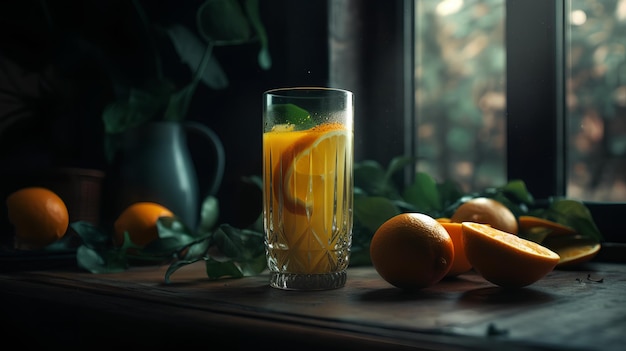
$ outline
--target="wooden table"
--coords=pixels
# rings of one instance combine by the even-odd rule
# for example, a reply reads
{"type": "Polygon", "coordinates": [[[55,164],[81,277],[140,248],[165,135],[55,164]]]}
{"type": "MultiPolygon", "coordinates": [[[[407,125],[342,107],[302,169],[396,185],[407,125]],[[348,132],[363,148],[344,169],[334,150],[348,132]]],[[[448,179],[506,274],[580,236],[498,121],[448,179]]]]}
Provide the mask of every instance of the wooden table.
{"type": "Polygon", "coordinates": [[[555,270],[543,279],[523,289],[507,290],[496,287],[472,272],[444,281],[418,292],[408,293],[393,287],[380,278],[372,267],[350,268],[346,287],[336,290],[312,292],[281,291],[269,287],[267,274],[240,279],[207,280],[203,262],[180,268],[172,275],[170,284],[164,284],[165,266],[134,267],[123,273],[97,275],[71,268],[0,273],[3,341],[18,336],[21,346],[64,346],[68,349],[98,349],[136,345],[144,349],[170,349],[200,345],[203,350],[217,349],[261,349],[273,348],[301,350],[340,349],[344,350],[409,349],[432,350],[624,350],[626,346],[626,264],[591,262],[577,271],[555,270]]]}

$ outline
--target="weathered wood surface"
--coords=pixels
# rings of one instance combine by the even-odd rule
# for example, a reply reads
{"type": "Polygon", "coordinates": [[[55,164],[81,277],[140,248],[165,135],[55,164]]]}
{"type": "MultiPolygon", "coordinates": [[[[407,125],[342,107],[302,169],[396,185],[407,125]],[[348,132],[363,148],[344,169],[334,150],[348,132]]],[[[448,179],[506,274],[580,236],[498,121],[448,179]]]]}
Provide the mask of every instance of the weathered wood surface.
{"type": "MultiPolygon", "coordinates": [[[[165,267],[138,267],[122,273],[97,275],[73,270],[32,271],[0,274],[0,296],[3,300],[4,318],[19,319],[21,314],[41,312],[42,306],[59,305],[58,310],[39,317],[59,321],[59,326],[73,318],[86,321],[121,318],[146,328],[154,324],[165,343],[165,333],[179,341],[206,338],[207,342],[221,336],[226,339],[241,336],[234,345],[248,348],[263,343],[270,345],[279,342],[298,342],[298,349],[335,345],[337,349],[371,349],[410,348],[427,350],[484,349],[622,350],[626,348],[626,265],[614,263],[591,263],[576,271],[555,270],[543,279],[523,289],[509,290],[496,287],[472,272],[444,281],[418,292],[404,292],[383,281],[371,267],[350,268],[346,287],[336,290],[309,292],[282,291],[268,287],[266,275],[238,279],[208,280],[202,262],[181,268],[172,275],[170,285],[164,282],[165,267]],[[67,318],[50,316],[50,313],[67,314],[67,318]]],[[[74,339],[80,340],[89,338],[77,332],[98,334],[90,328],[75,332],[74,339]]],[[[28,328],[28,317],[19,326],[28,328]]]]}

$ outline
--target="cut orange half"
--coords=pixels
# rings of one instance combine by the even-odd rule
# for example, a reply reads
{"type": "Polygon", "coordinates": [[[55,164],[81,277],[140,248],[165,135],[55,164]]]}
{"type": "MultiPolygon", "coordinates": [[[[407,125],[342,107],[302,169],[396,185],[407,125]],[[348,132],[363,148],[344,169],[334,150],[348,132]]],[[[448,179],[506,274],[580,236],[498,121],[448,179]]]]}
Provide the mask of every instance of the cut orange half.
{"type": "Polygon", "coordinates": [[[557,268],[570,268],[581,264],[591,260],[597,255],[601,248],[601,244],[594,240],[575,235],[576,236],[571,236],[555,237],[549,238],[542,244],[558,254],[559,254],[560,258],[557,268]]]}
{"type": "Polygon", "coordinates": [[[577,234],[576,230],[571,227],[546,219],[538,217],[526,215],[518,217],[519,226],[520,232],[529,232],[541,228],[549,230],[550,234],[561,235],[566,235],[577,234]]]}
{"type": "Polygon", "coordinates": [[[537,243],[497,229],[490,226],[473,222],[462,222],[462,228],[466,255],[473,268],[488,281],[499,286],[514,288],[527,286],[537,281],[553,270],[559,262],[560,256],[551,250],[537,243]]]}
{"type": "Polygon", "coordinates": [[[336,123],[330,123],[317,126],[307,131],[282,153],[280,161],[276,166],[273,177],[274,191],[275,196],[283,199],[284,208],[295,214],[304,215],[314,199],[311,195],[314,191],[323,193],[335,191],[337,189],[325,189],[324,184],[344,184],[343,179],[339,179],[335,182],[324,182],[327,177],[343,177],[345,172],[338,167],[345,167],[346,150],[348,139],[348,132],[342,124],[336,123]]]}
{"type": "Polygon", "coordinates": [[[600,243],[589,244],[581,245],[576,245],[560,248],[555,250],[561,257],[561,259],[557,265],[558,268],[562,268],[575,266],[581,264],[590,260],[598,253],[601,247],[600,243]]]}

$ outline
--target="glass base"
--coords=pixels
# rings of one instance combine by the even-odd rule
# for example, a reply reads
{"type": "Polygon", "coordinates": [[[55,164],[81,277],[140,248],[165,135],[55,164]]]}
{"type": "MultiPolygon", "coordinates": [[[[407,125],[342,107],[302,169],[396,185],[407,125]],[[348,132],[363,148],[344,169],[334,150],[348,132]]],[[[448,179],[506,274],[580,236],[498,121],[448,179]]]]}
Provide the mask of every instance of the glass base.
{"type": "Polygon", "coordinates": [[[270,272],[270,287],[286,290],[324,290],[341,288],[345,285],[347,278],[346,270],[341,272],[337,272],[321,274],[300,274],[286,273],[270,272]]]}

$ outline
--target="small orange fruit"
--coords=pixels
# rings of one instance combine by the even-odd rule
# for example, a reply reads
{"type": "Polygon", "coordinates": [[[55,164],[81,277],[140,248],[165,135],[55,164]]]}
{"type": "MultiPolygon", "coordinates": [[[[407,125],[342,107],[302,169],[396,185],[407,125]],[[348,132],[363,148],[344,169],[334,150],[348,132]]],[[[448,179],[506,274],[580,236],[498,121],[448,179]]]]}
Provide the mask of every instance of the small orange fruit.
{"type": "Polygon", "coordinates": [[[143,247],[158,238],[157,220],[161,217],[173,217],[174,215],[169,209],[157,203],[151,202],[138,202],[130,205],[121,213],[114,223],[114,230],[113,243],[117,246],[122,246],[124,239],[124,233],[127,231],[131,241],[138,246],[143,247]]]}
{"type": "Polygon", "coordinates": [[[452,240],[454,247],[454,258],[452,266],[448,273],[445,275],[448,277],[452,277],[469,271],[472,267],[471,263],[468,260],[466,254],[463,240],[462,223],[444,222],[440,222],[449,234],[452,240]]]}
{"type": "Polygon", "coordinates": [[[49,189],[41,187],[26,187],[18,190],[9,195],[6,200],[9,220],[15,228],[15,247],[19,249],[32,250],[41,249],[58,240],[64,236],[67,231],[69,223],[69,217],[68,210],[64,202],[56,193],[49,189]]]}
{"type": "Polygon", "coordinates": [[[419,213],[402,213],[391,218],[382,224],[374,234],[370,243],[370,257],[373,266],[381,277],[389,283],[399,288],[409,290],[416,290],[430,286],[438,282],[445,276],[452,266],[454,258],[454,245],[450,236],[444,227],[432,217],[419,213]]]}
{"type": "Polygon", "coordinates": [[[513,234],[518,234],[518,224],[515,216],[510,209],[500,202],[494,199],[485,197],[476,197],[465,202],[458,207],[450,218],[451,221],[459,223],[466,222],[473,222],[477,223],[488,224],[494,228],[513,234]]]}
{"type": "Polygon", "coordinates": [[[487,280],[499,286],[511,288],[523,287],[532,284],[553,270],[560,260],[559,255],[547,248],[535,242],[527,240],[510,233],[492,227],[488,225],[471,222],[463,222],[462,227],[465,250],[468,259],[474,269],[487,280]]]}

